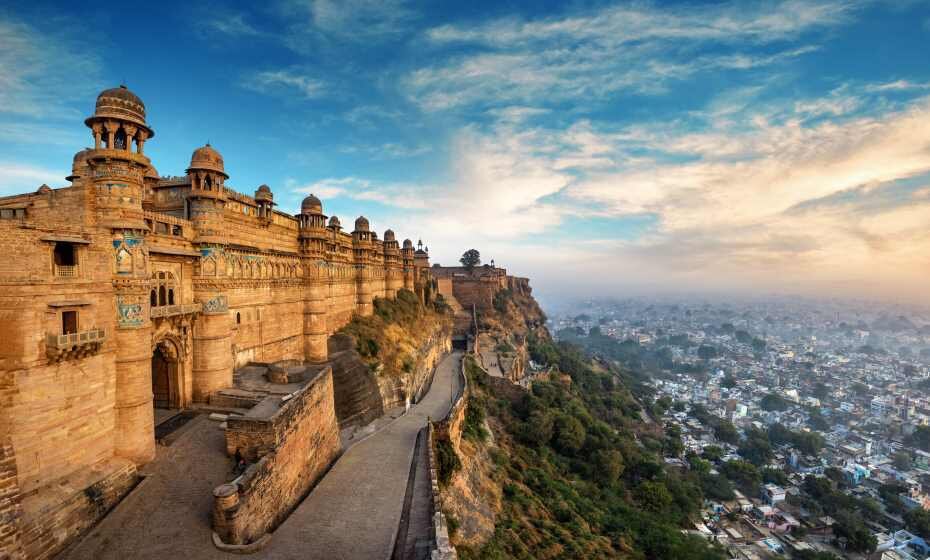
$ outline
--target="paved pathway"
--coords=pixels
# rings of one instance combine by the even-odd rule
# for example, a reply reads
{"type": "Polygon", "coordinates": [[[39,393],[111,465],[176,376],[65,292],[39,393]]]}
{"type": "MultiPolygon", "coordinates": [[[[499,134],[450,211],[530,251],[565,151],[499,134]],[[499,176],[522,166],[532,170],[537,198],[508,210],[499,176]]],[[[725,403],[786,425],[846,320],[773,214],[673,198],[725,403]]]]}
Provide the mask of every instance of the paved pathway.
{"type": "Polygon", "coordinates": [[[206,415],[200,415],[181,428],[184,432],[171,447],[157,446],[157,459],[141,470],[148,477],[85,537],[60,556],[57,560],[163,560],[171,558],[183,558],[191,560],[228,560],[230,556],[216,549],[212,543],[211,511],[213,489],[227,480],[232,464],[226,455],[224,435],[217,422],[208,420],[206,415]]]}
{"type": "Polygon", "coordinates": [[[461,352],[456,352],[445,357],[437,368],[431,388],[427,395],[404,416],[348,450],[307,498],[277,530],[265,550],[252,557],[272,559],[378,560],[390,558],[400,519],[418,430],[426,425],[427,417],[441,418],[448,412],[453,394],[457,392],[458,374],[461,352]]]}
{"type": "Polygon", "coordinates": [[[489,375],[496,377],[504,377],[499,361],[498,356],[496,352],[484,351],[486,352],[481,352],[482,361],[486,368],[485,368],[489,375]]]}

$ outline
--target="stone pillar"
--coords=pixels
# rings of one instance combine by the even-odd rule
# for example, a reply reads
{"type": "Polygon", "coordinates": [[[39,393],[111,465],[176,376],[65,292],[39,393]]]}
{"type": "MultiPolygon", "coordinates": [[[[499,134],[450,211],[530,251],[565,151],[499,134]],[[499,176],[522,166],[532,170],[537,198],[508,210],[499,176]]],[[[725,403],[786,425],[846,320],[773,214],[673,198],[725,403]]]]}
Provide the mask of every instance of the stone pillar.
{"type": "Polygon", "coordinates": [[[326,320],[329,273],[327,269],[318,266],[320,260],[315,263],[311,263],[308,268],[310,272],[307,277],[306,295],[304,303],[304,323],[303,327],[304,339],[304,356],[306,361],[313,362],[325,362],[328,356],[327,345],[328,334],[326,320]]]}
{"type": "Polygon", "coordinates": [[[232,329],[232,322],[229,314],[226,296],[220,295],[199,297],[203,304],[203,311],[196,319],[193,331],[192,399],[196,402],[206,402],[211,394],[220,389],[233,386],[233,361],[231,335],[232,329]]]}
{"type": "Polygon", "coordinates": [[[361,316],[370,316],[373,312],[373,301],[370,274],[369,268],[365,265],[356,265],[356,312],[361,316]]]}
{"type": "MultiPolygon", "coordinates": [[[[116,431],[115,451],[117,455],[127,458],[140,465],[151,461],[155,456],[153,397],[151,382],[151,326],[146,316],[141,322],[141,326],[121,325],[116,330],[115,342],[117,350],[116,357],[116,382],[115,387],[116,431]]],[[[117,296],[120,313],[125,313],[126,308],[137,309],[145,309],[141,294],[131,296],[124,293],[117,296]]]]}

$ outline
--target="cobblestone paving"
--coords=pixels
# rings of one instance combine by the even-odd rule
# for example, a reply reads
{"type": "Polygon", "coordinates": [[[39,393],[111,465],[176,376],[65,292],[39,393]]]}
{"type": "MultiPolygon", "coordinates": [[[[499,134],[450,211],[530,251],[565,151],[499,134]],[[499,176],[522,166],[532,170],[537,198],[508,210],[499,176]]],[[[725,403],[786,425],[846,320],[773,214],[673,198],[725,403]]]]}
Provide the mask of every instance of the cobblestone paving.
{"type": "Polygon", "coordinates": [[[57,560],[162,560],[176,558],[191,560],[230,559],[229,555],[219,551],[212,544],[211,514],[213,487],[225,482],[232,462],[226,457],[223,433],[215,423],[202,414],[181,429],[185,431],[171,447],[157,447],[157,459],[141,470],[148,477],[84,538],[60,556],[57,560]]]}
{"type": "Polygon", "coordinates": [[[456,352],[445,357],[438,367],[429,393],[405,415],[353,447],[345,453],[308,497],[278,529],[266,549],[252,557],[273,559],[378,560],[390,557],[401,514],[417,433],[426,423],[427,417],[440,418],[448,412],[452,396],[457,389],[461,352],[456,352]]]}

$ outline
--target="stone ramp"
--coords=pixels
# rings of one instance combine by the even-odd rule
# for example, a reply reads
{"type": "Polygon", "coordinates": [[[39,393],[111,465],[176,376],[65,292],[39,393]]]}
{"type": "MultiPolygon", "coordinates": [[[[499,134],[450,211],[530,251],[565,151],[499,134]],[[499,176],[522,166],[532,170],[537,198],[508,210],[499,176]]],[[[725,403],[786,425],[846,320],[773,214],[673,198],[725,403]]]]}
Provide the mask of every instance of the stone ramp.
{"type": "Polygon", "coordinates": [[[216,549],[212,542],[211,512],[213,505],[212,491],[214,487],[226,481],[232,464],[225,452],[224,436],[217,424],[201,414],[183,428],[184,434],[169,447],[158,446],[156,459],[140,471],[147,477],[92,530],[58,556],[58,560],[163,560],[169,558],[184,558],[192,560],[229,560],[229,555],[216,549]]]}
{"type": "Polygon", "coordinates": [[[402,514],[417,434],[426,424],[428,417],[440,418],[446,415],[458,385],[458,370],[462,353],[456,352],[445,357],[437,368],[433,384],[426,396],[405,415],[345,452],[314,490],[276,531],[267,547],[252,557],[274,559],[366,560],[387,559],[391,557],[402,514]]]}

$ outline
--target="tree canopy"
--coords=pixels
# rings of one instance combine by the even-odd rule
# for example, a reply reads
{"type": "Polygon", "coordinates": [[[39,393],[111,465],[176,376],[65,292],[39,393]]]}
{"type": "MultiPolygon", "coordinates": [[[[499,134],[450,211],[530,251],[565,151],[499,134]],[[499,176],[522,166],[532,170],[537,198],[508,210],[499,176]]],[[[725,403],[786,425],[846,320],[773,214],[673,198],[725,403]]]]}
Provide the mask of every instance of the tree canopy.
{"type": "Polygon", "coordinates": [[[477,266],[481,264],[480,253],[477,249],[470,249],[465,251],[460,259],[460,263],[467,269],[470,270],[477,266]]]}

